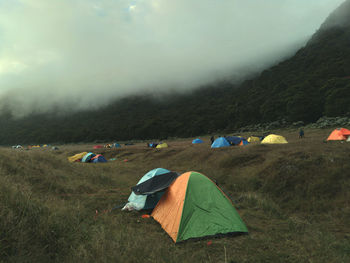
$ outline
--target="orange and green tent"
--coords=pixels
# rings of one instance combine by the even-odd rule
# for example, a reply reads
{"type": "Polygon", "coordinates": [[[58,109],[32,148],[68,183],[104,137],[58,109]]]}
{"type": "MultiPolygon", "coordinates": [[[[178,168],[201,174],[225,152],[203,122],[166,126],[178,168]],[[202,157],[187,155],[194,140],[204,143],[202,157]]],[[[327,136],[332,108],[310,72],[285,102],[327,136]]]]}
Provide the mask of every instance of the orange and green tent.
{"type": "Polygon", "coordinates": [[[207,177],[197,172],[187,172],[178,177],[167,190],[154,209],[151,215],[154,219],[160,223],[162,227],[170,236],[174,242],[178,242],[193,238],[198,238],[220,234],[239,233],[247,233],[248,231],[244,223],[234,207],[231,201],[216,184],[207,177]]]}

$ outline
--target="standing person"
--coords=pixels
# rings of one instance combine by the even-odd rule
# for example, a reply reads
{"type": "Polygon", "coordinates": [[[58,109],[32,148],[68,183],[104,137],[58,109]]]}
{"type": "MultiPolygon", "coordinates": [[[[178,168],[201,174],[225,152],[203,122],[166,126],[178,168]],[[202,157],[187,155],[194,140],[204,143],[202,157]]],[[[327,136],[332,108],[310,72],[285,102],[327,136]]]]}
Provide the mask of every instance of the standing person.
{"type": "Polygon", "coordinates": [[[214,137],[215,136],[211,136],[210,141],[211,139],[211,143],[212,145],[215,139],[214,138],[214,137]]]}
{"type": "Polygon", "coordinates": [[[303,138],[304,136],[304,132],[303,128],[300,128],[299,133],[299,139],[303,138]]]}

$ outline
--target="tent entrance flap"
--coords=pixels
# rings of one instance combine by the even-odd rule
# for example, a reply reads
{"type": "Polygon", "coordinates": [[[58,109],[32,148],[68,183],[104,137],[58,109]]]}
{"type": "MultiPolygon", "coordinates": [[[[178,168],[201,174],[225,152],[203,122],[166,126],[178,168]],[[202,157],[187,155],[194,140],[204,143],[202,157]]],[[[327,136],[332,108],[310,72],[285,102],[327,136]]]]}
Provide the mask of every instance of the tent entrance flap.
{"type": "Polygon", "coordinates": [[[131,188],[133,192],[137,195],[149,195],[163,190],[167,188],[178,176],[178,174],[174,172],[170,172],[168,173],[163,174],[153,177],[146,181],[131,188]]]}

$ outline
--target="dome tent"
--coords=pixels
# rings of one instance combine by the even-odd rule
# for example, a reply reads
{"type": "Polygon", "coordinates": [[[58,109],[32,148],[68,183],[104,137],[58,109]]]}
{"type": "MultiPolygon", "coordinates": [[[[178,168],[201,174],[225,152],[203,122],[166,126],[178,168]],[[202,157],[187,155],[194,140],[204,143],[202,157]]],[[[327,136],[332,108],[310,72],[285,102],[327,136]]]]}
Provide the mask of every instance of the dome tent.
{"type": "Polygon", "coordinates": [[[284,144],[288,143],[286,139],[284,139],[286,138],[280,135],[271,134],[267,136],[260,142],[263,144],[284,144]]]}
{"type": "Polygon", "coordinates": [[[158,149],[163,148],[167,148],[168,147],[167,143],[161,143],[157,145],[156,148],[158,149]]]}
{"type": "Polygon", "coordinates": [[[198,144],[203,143],[203,140],[202,140],[198,138],[196,140],[195,138],[192,142],[192,144],[198,144]]]}
{"type": "Polygon", "coordinates": [[[84,156],[81,160],[81,162],[85,162],[83,163],[87,162],[90,162],[92,158],[96,156],[94,153],[90,152],[85,155],[84,156]]]}
{"type": "Polygon", "coordinates": [[[104,147],[101,145],[96,145],[92,147],[94,148],[92,149],[99,149],[104,147]]]}
{"type": "Polygon", "coordinates": [[[154,209],[151,215],[154,219],[160,223],[163,229],[167,232],[174,242],[178,242],[193,238],[198,238],[220,234],[239,233],[247,233],[248,231],[244,223],[234,207],[231,201],[216,184],[207,177],[197,172],[188,172],[181,175],[171,184],[154,209]]]}
{"type": "Polygon", "coordinates": [[[339,140],[343,141],[347,140],[348,137],[350,137],[350,130],[343,128],[338,128],[334,130],[333,131],[329,136],[327,139],[327,141],[334,141],[339,140]]]}
{"type": "Polygon", "coordinates": [[[89,153],[85,152],[82,152],[77,154],[76,154],[72,156],[68,157],[68,161],[71,162],[80,162],[81,159],[87,154],[89,153]]]}
{"type": "Polygon", "coordinates": [[[247,145],[250,143],[246,140],[244,139],[243,138],[239,144],[239,146],[242,146],[247,145]]]}
{"type": "Polygon", "coordinates": [[[212,143],[211,148],[215,148],[228,147],[230,146],[230,144],[227,140],[227,139],[223,137],[220,137],[218,138],[212,143]]]}
{"type": "Polygon", "coordinates": [[[100,154],[97,155],[91,158],[91,162],[94,163],[104,163],[108,161],[100,154]]]}
{"type": "Polygon", "coordinates": [[[260,142],[260,138],[256,136],[250,136],[247,140],[249,143],[260,142]]]}
{"type": "Polygon", "coordinates": [[[246,140],[242,137],[236,136],[228,136],[224,138],[226,138],[226,139],[230,144],[231,145],[238,145],[243,141],[241,140],[246,140]]]}

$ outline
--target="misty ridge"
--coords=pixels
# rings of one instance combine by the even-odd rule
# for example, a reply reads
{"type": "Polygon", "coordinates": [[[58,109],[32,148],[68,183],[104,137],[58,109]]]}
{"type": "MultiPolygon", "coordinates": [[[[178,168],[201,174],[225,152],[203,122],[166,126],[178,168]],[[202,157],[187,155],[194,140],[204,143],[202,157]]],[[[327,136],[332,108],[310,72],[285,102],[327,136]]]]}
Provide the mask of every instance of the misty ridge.
{"type": "Polygon", "coordinates": [[[0,4],[0,30],[3,34],[0,49],[0,108],[18,117],[33,113],[40,113],[48,111],[58,111],[69,112],[88,109],[96,109],[120,98],[144,93],[158,95],[173,93],[185,93],[198,87],[226,80],[231,83],[236,84],[257,74],[264,69],[291,56],[304,45],[332,10],[343,1],[326,0],[322,1],[267,1],[258,0],[253,3],[239,0],[233,1],[170,1],[121,1],[117,3],[106,1],[58,1],[53,4],[44,0],[32,1],[23,0],[15,4],[5,2],[0,4]]]}

